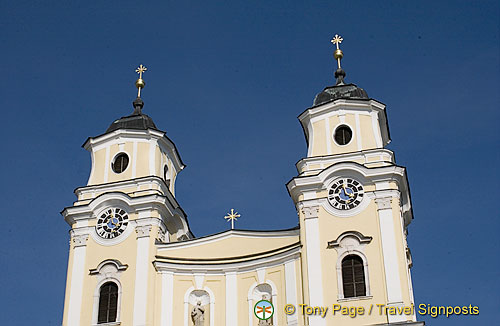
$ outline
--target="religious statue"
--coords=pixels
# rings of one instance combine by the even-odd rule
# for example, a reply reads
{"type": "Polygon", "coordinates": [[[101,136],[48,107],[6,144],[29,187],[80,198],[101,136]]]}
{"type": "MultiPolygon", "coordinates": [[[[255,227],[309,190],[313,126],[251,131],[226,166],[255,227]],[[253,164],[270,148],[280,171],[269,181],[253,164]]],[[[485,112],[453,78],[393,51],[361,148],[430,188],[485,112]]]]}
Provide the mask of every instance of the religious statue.
{"type": "MultiPolygon", "coordinates": [[[[272,326],[271,321],[272,318],[269,318],[265,320],[260,320],[259,319],[258,326],[272,326]]],[[[271,301],[265,296],[267,295],[262,295],[262,300],[266,300],[271,301]]]]}
{"type": "Polygon", "coordinates": [[[204,309],[201,305],[201,303],[202,302],[198,301],[196,306],[194,306],[191,312],[191,316],[193,323],[194,326],[204,326],[204,309]]]}

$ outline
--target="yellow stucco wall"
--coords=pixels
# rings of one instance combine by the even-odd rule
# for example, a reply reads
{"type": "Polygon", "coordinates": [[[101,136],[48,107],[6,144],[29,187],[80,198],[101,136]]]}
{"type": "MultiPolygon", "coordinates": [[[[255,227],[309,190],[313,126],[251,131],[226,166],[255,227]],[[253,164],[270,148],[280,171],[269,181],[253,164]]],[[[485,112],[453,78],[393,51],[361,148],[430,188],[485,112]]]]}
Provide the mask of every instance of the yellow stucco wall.
{"type": "Polygon", "coordinates": [[[173,194],[175,178],[178,172],[174,167],[172,160],[167,153],[162,151],[156,140],[147,141],[136,141],[137,152],[134,156],[134,143],[124,141],[123,143],[111,144],[107,147],[101,147],[92,153],[94,162],[89,180],[88,185],[96,185],[144,177],[153,175],[162,178],[164,177],[164,165],[168,165],[170,180],[170,190],[173,194]],[[122,152],[126,153],[130,159],[127,167],[122,173],[115,173],[112,168],[112,164],[116,156],[122,152]],[[152,161],[153,159],[153,172],[150,171],[150,154],[151,146],[154,146],[152,161]],[[109,155],[106,155],[107,151],[109,151],[109,155]],[[133,172],[135,167],[135,175],[133,172]]]}
{"type": "Polygon", "coordinates": [[[377,146],[376,137],[379,137],[380,133],[378,122],[374,131],[374,129],[371,115],[366,112],[347,110],[342,115],[334,114],[321,119],[316,118],[311,124],[312,128],[309,131],[309,136],[312,140],[310,157],[341,154],[344,153],[350,153],[363,150],[381,148],[381,146],[377,146]],[[341,125],[347,125],[352,131],[352,139],[348,144],[342,145],[336,143],[334,139],[335,129],[341,125]],[[356,120],[357,116],[358,124],[356,120]]]}

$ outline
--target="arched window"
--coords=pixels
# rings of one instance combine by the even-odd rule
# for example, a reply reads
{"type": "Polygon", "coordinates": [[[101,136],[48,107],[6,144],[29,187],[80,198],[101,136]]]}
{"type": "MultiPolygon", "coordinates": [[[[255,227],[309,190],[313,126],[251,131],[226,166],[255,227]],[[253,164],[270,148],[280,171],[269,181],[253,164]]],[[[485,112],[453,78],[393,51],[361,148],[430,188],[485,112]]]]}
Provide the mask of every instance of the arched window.
{"type": "Polygon", "coordinates": [[[118,286],[113,282],[107,282],[101,286],[100,291],[99,302],[98,319],[98,323],[115,322],[117,314],[118,292],[118,286]]]}
{"type": "Polygon", "coordinates": [[[365,279],[363,261],[359,256],[355,255],[347,255],[342,261],[342,276],[343,286],[344,298],[364,296],[366,295],[365,279]]]}

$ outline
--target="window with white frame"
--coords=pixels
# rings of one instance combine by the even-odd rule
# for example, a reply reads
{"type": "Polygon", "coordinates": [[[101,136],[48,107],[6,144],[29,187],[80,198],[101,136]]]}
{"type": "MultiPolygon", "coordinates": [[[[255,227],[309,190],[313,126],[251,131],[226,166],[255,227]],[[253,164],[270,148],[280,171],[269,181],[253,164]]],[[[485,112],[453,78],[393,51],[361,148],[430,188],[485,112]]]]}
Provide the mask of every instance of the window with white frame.
{"type": "Polygon", "coordinates": [[[102,262],[94,269],[90,269],[90,275],[96,277],[97,285],[94,294],[92,321],[93,325],[112,323],[112,325],[120,325],[120,313],[122,290],[120,279],[122,274],[129,266],[121,264],[119,260],[109,259],[102,262]]]}
{"type": "Polygon", "coordinates": [[[366,291],[363,261],[358,255],[352,255],[352,254],[343,258],[341,265],[342,271],[342,276],[343,290],[344,298],[357,297],[362,296],[366,296],[366,291]]]}
{"type": "Polygon", "coordinates": [[[98,315],[98,324],[112,322],[116,322],[117,313],[118,297],[118,286],[113,282],[108,282],[103,284],[100,289],[98,315]]]}
{"type": "Polygon", "coordinates": [[[370,290],[368,274],[368,263],[365,254],[365,247],[371,242],[372,237],[366,236],[356,231],[348,231],[343,233],[335,240],[328,242],[328,248],[332,248],[336,250],[337,254],[336,272],[337,276],[338,294],[338,299],[345,299],[370,296],[370,290]]]}

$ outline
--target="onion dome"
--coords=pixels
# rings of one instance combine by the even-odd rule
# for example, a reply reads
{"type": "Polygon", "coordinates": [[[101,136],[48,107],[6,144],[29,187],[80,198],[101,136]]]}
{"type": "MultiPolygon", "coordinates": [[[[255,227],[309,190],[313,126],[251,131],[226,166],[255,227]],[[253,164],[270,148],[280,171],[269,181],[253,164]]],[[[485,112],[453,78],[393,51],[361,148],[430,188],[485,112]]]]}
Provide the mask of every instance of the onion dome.
{"type": "Polygon", "coordinates": [[[313,102],[313,106],[317,106],[338,99],[369,99],[368,95],[364,89],[358,87],[354,84],[345,84],[344,79],[346,75],[345,71],[341,67],[341,60],[343,56],[343,51],[339,48],[339,44],[344,40],[338,35],[334,35],[336,36],[330,41],[336,45],[336,49],[334,53],[334,57],[337,61],[338,69],[335,71],[336,85],[326,87],[323,91],[316,95],[313,102]]]}
{"type": "Polygon", "coordinates": [[[136,98],[133,103],[134,111],[131,115],[123,117],[113,122],[105,132],[108,133],[114,131],[118,129],[140,129],[138,130],[157,129],[157,128],[152,119],[152,118],[147,115],[142,113],[142,107],[145,105],[141,98],[136,98]]]}

